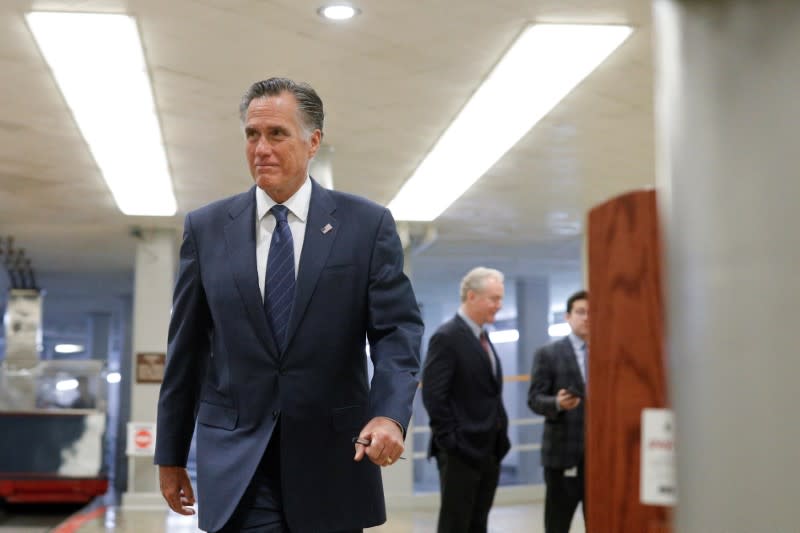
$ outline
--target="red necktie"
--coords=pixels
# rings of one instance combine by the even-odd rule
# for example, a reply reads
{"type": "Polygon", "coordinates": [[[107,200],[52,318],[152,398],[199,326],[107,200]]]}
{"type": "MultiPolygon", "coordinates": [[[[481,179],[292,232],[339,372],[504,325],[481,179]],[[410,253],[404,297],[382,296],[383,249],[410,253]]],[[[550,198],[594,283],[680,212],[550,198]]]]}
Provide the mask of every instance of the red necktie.
{"type": "Polygon", "coordinates": [[[488,338],[486,332],[482,330],[479,337],[481,345],[487,354],[489,358],[493,374],[496,374],[496,364],[493,351],[489,343],[488,338]]]}

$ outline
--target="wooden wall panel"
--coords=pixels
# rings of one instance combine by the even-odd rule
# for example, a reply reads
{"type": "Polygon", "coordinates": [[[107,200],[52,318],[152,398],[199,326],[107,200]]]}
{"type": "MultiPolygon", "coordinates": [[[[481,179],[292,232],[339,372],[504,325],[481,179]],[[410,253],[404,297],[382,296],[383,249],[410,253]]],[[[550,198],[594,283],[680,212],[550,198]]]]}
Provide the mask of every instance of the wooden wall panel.
{"type": "Polygon", "coordinates": [[[660,235],[657,222],[655,191],[636,191],[615,198],[592,209],[588,218],[588,252],[590,307],[589,389],[587,403],[586,493],[587,497],[587,530],[591,533],[665,533],[670,530],[667,507],[640,504],[640,422],[642,409],[667,407],[667,383],[664,361],[664,312],[660,235]]]}

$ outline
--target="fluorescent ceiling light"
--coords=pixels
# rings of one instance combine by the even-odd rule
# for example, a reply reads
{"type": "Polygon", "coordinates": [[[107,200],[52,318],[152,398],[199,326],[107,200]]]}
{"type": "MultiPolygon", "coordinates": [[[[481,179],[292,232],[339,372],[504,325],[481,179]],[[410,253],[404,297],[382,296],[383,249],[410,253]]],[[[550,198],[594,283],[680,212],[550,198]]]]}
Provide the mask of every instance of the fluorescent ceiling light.
{"type": "Polygon", "coordinates": [[[498,330],[489,332],[489,337],[492,343],[495,344],[517,342],[519,338],[519,333],[517,329],[511,329],[507,330],[498,330]]]}
{"type": "Polygon", "coordinates": [[[565,322],[553,324],[548,327],[548,333],[550,337],[560,337],[567,336],[571,332],[571,328],[568,323],[565,322]]]}
{"type": "Polygon", "coordinates": [[[630,34],[632,29],[626,26],[537,24],[529,26],[518,38],[473,95],[388,206],[397,220],[430,221],[435,219],[486,172],[567,94],[614,51],[630,34]]]}
{"type": "Polygon", "coordinates": [[[107,374],[106,379],[109,384],[115,384],[120,382],[121,380],[121,374],[118,372],[111,372],[107,374]]]}
{"type": "Polygon", "coordinates": [[[359,13],[359,10],[350,5],[344,4],[334,4],[319,8],[318,13],[325,18],[338,21],[345,20],[352,18],[359,13]]]}
{"type": "Polygon", "coordinates": [[[136,22],[132,17],[112,14],[47,12],[33,12],[26,15],[27,22],[91,152],[120,210],[127,215],[170,216],[176,213],[176,203],[152,93],[136,22]]]}
{"type": "Polygon", "coordinates": [[[61,380],[56,383],[56,390],[63,392],[77,389],[79,386],[79,382],[75,379],[67,379],[65,380],[61,380]]]}
{"type": "Polygon", "coordinates": [[[73,354],[83,352],[86,348],[82,345],[78,344],[69,344],[63,343],[61,344],[57,344],[54,349],[55,352],[61,354],[73,354]]]}

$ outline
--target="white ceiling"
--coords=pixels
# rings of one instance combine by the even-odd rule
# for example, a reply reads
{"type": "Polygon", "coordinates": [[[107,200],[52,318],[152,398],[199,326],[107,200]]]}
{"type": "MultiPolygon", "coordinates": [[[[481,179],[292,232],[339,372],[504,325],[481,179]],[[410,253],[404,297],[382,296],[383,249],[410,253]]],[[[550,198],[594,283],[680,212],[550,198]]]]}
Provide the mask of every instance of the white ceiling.
{"type": "MultiPolygon", "coordinates": [[[[636,31],[618,50],[435,222],[439,239],[413,259],[421,265],[439,265],[443,271],[461,274],[476,262],[489,263],[522,275],[576,267],[586,209],[610,196],[654,183],[650,5],[640,0],[359,0],[362,15],[346,24],[323,21],[315,12],[324,0],[204,0],[50,1],[2,0],[0,10],[0,235],[14,235],[43,279],[62,273],[130,273],[136,241],[129,236],[131,227],[181,227],[184,213],[215,199],[245,190],[250,185],[237,113],[239,97],[251,82],[277,74],[312,83],[326,105],[325,143],[332,147],[335,188],[358,193],[386,205],[523,27],[530,22],[602,22],[631,24],[636,31]],[[24,13],[32,9],[119,12],[136,15],[144,43],[179,208],[177,216],[163,219],[124,216],[118,211],[24,22],[24,13]]],[[[137,146],[129,146],[130,157],[136,158],[137,146]]]]}

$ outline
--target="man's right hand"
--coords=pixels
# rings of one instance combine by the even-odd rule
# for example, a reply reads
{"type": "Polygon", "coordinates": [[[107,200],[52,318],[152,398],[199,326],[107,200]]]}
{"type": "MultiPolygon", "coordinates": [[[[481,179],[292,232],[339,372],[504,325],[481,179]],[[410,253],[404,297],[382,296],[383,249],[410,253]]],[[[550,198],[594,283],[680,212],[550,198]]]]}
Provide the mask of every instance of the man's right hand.
{"type": "Polygon", "coordinates": [[[159,465],[159,477],[161,493],[173,511],[182,515],[194,515],[195,511],[191,506],[195,504],[195,500],[190,480],[186,468],[178,466],[165,466],[159,465]]]}
{"type": "Polygon", "coordinates": [[[560,410],[571,410],[576,408],[581,402],[580,398],[573,396],[570,392],[565,389],[560,389],[557,394],[556,399],[560,410]]]}

